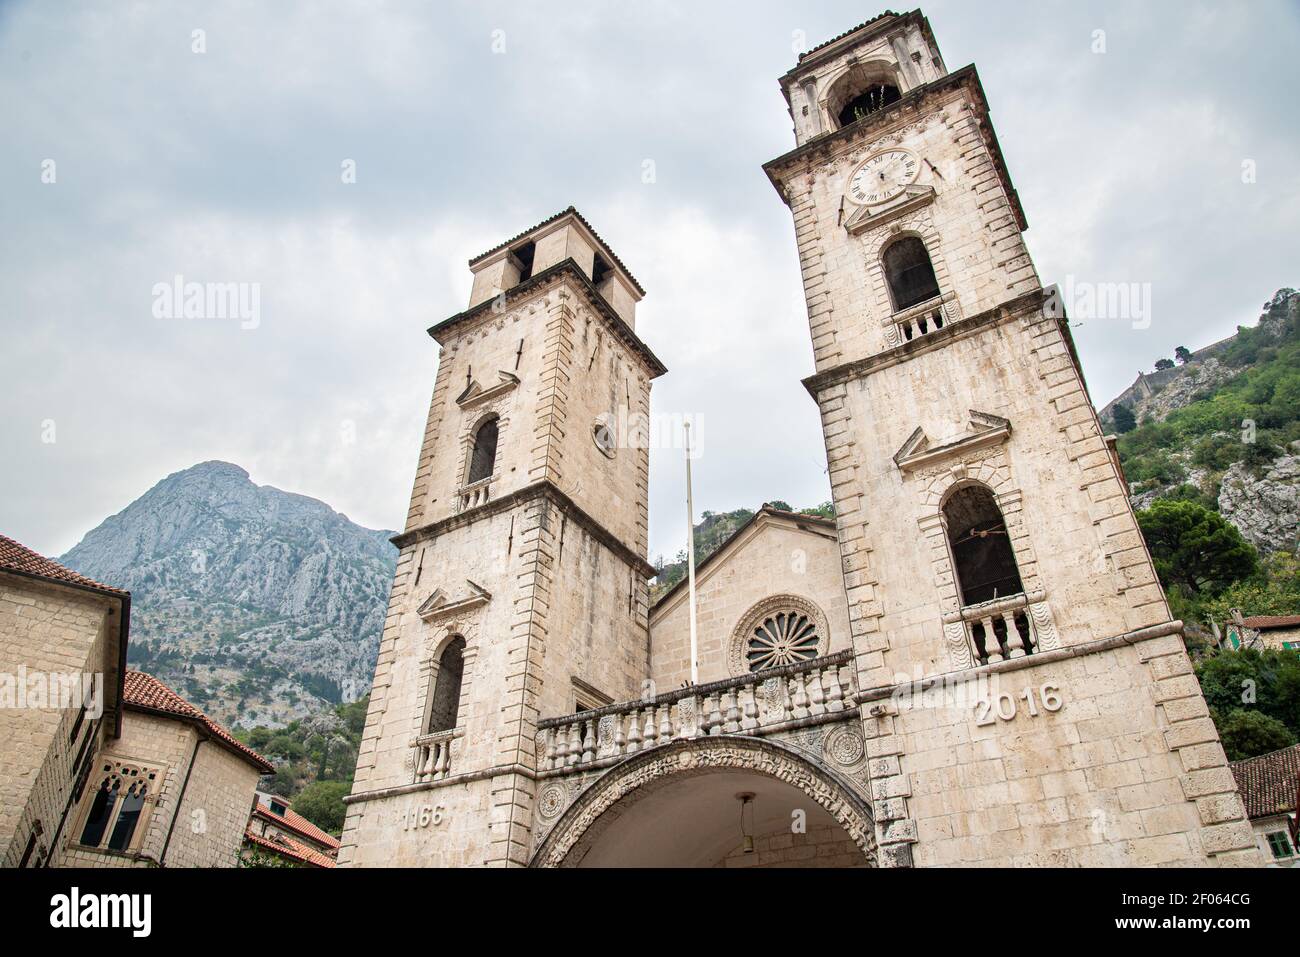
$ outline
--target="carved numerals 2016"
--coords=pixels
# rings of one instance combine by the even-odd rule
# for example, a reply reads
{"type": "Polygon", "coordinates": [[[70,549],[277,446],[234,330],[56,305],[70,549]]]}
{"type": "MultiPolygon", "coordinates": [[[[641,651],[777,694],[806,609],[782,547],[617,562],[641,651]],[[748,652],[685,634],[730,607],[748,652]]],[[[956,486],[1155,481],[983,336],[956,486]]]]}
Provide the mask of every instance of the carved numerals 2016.
{"type": "Polygon", "coordinates": [[[442,823],[445,810],[443,805],[426,805],[408,808],[402,815],[402,830],[409,830],[437,826],[442,823]]]}
{"type": "Polygon", "coordinates": [[[1030,717],[1037,717],[1043,712],[1053,713],[1059,711],[1064,704],[1058,686],[1048,683],[1042,685],[1037,689],[1027,686],[1021,690],[1018,696],[1002,693],[993,698],[978,701],[975,705],[976,721],[977,726],[984,726],[994,724],[995,720],[1010,721],[1016,717],[1022,704],[1030,717]]]}

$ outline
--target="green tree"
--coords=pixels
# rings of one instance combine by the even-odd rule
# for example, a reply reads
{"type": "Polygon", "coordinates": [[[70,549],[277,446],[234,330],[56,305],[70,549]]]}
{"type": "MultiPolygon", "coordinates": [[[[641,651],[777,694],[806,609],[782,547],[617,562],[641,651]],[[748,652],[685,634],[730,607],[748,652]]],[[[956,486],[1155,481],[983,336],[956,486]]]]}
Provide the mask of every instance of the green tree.
{"type": "Polygon", "coordinates": [[[1169,369],[1174,367],[1174,362],[1168,358],[1162,358],[1157,360],[1154,366],[1156,370],[1162,370],[1169,369]]]}
{"type": "Polygon", "coordinates": [[[341,833],[345,816],[345,806],[343,799],[351,790],[351,783],[332,781],[316,781],[304,788],[293,800],[293,809],[307,819],[319,827],[336,835],[341,833]]]}
{"type": "Polygon", "coordinates": [[[1264,754],[1294,745],[1297,737],[1280,721],[1258,711],[1234,710],[1225,717],[1215,715],[1215,721],[1227,758],[1232,762],[1264,754]]]}
{"type": "Polygon", "coordinates": [[[1113,414],[1113,418],[1116,432],[1119,434],[1129,433],[1135,429],[1137,425],[1136,419],[1132,411],[1126,406],[1122,404],[1118,404],[1114,407],[1113,414]]]}
{"type": "Polygon", "coordinates": [[[1175,350],[1175,358],[1180,364],[1185,364],[1191,360],[1192,356],[1191,351],[1184,346],[1178,346],[1175,350]]]}
{"type": "Polygon", "coordinates": [[[1292,735],[1300,735],[1300,655],[1290,651],[1245,649],[1240,651],[1226,651],[1205,659],[1196,665],[1195,673],[1212,714],[1226,719],[1235,711],[1256,711],[1282,723],[1292,735]]]}
{"type": "Polygon", "coordinates": [[[1233,583],[1250,577],[1258,571],[1258,557],[1255,549],[1244,540],[1239,531],[1218,514],[1195,502],[1164,499],[1157,499],[1149,508],[1137,513],[1138,522],[1152,555],[1158,575],[1166,590],[1181,588],[1188,596],[1216,595],[1233,583]]]}
{"type": "Polygon", "coordinates": [[[1295,613],[1300,607],[1300,557],[1295,553],[1279,552],[1271,555],[1264,561],[1261,576],[1232,584],[1216,597],[1205,601],[1202,608],[1204,616],[1221,623],[1229,617],[1231,608],[1239,608],[1244,615],[1283,615],[1295,613]]]}

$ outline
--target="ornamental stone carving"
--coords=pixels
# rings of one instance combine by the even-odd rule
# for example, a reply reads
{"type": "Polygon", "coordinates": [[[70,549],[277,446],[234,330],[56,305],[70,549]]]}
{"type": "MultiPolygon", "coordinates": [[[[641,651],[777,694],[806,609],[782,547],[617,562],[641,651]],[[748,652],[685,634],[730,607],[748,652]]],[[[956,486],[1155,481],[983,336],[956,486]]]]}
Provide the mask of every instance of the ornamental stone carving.
{"type": "Polygon", "coordinates": [[[626,799],[635,802],[637,790],[668,782],[673,776],[698,774],[729,769],[739,769],[769,775],[800,790],[830,814],[854,842],[871,865],[875,863],[874,825],[869,805],[830,768],[822,768],[792,751],[767,740],[737,737],[682,740],[616,765],[593,783],[566,810],[539,846],[530,864],[535,867],[573,866],[582,856],[569,860],[575,849],[594,843],[612,818],[601,819],[604,814],[626,799]]]}

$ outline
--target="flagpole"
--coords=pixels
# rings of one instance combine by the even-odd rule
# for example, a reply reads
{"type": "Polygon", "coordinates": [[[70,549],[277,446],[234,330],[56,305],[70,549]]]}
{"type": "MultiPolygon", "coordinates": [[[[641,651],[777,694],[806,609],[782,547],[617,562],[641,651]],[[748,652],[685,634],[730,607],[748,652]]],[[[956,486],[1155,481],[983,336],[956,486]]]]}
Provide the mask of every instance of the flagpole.
{"type": "Polygon", "coordinates": [[[691,468],[690,422],[684,422],[686,455],[687,516],[688,520],[687,530],[688,544],[687,550],[689,606],[690,652],[690,681],[692,685],[698,684],[698,657],[696,603],[695,560],[693,526],[693,500],[691,468]]]}

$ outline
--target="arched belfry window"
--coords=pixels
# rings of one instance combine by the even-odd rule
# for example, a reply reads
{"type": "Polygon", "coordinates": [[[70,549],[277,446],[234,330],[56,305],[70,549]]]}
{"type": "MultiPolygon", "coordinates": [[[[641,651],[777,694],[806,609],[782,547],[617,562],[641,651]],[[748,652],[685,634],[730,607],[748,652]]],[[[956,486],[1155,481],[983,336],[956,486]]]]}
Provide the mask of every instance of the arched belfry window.
{"type": "Polygon", "coordinates": [[[457,635],[446,646],[440,656],[429,708],[429,717],[425,732],[430,734],[454,729],[456,725],[464,668],[465,639],[457,635]]]}
{"type": "Polygon", "coordinates": [[[900,311],[939,296],[940,291],[930,257],[923,241],[915,236],[906,236],[888,245],[883,256],[884,271],[895,311],[900,311]]]}
{"type": "Polygon", "coordinates": [[[902,97],[898,87],[890,83],[881,81],[872,84],[851,98],[842,108],[837,118],[841,128],[875,112],[897,101],[902,97]]]}
{"type": "Polygon", "coordinates": [[[982,485],[966,485],[952,493],[943,506],[943,515],[955,568],[956,582],[963,607],[1022,593],[1023,588],[1004,518],[991,490],[982,485]]]}
{"type": "Polygon", "coordinates": [[[467,480],[468,485],[487,478],[493,474],[497,449],[499,428],[497,418],[493,417],[482,423],[475,434],[467,480]]]}

